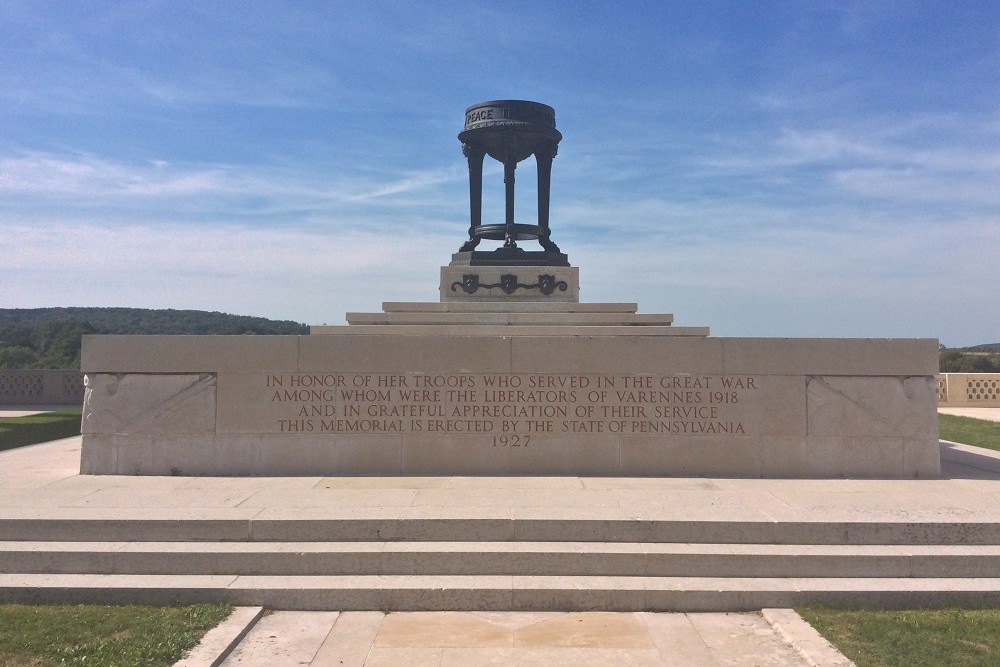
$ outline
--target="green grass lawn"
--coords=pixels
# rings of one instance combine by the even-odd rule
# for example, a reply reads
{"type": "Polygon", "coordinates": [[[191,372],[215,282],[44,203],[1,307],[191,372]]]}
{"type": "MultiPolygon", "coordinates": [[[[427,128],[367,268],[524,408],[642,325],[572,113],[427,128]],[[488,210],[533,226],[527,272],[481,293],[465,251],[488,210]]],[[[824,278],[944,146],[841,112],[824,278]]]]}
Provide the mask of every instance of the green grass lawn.
{"type": "Polygon", "coordinates": [[[823,607],[808,607],[795,610],[859,667],[891,667],[1000,665],[1000,610],[968,610],[956,609],[889,611],[847,610],[823,607]]]}
{"type": "Polygon", "coordinates": [[[941,439],[1000,451],[1000,422],[992,421],[942,414],[939,417],[941,439]]]}
{"type": "Polygon", "coordinates": [[[0,605],[0,667],[24,666],[41,667],[72,665],[84,667],[167,666],[177,661],[193,648],[205,633],[226,618],[232,612],[232,606],[223,604],[201,604],[179,607],[68,605],[0,605]]]}
{"type": "Polygon", "coordinates": [[[74,436],[80,434],[82,409],[76,408],[23,417],[14,417],[0,418],[0,451],[37,443],[74,436]]]}

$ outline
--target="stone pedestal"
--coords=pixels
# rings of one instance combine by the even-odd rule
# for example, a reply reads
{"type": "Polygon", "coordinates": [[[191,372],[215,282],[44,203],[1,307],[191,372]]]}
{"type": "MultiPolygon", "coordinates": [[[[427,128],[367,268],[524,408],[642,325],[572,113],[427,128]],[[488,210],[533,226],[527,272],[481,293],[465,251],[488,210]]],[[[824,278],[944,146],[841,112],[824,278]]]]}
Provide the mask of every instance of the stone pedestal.
{"type": "Polygon", "coordinates": [[[579,302],[579,269],[571,266],[470,266],[452,265],[441,268],[440,298],[442,302],[463,301],[490,301],[513,302],[519,301],[562,302],[579,302]]]}

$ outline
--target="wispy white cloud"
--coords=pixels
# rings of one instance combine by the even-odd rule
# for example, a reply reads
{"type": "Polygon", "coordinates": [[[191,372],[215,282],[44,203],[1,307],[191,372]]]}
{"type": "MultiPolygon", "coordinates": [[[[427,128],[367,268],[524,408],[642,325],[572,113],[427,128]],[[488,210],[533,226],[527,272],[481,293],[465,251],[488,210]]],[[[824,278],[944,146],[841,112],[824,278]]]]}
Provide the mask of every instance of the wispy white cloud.
{"type": "Polygon", "coordinates": [[[407,174],[402,179],[381,185],[369,191],[348,195],[347,200],[354,202],[363,202],[384,197],[406,193],[445,183],[463,182],[468,178],[466,170],[460,167],[445,168],[407,174]]]}
{"type": "Polygon", "coordinates": [[[15,194],[29,193],[54,197],[75,196],[100,199],[123,195],[151,197],[172,197],[231,191],[231,180],[222,168],[204,168],[196,170],[174,169],[164,161],[152,161],[131,165],[86,155],[70,157],[39,153],[29,153],[24,155],[0,157],[0,192],[15,194]]]}
{"type": "Polygon", "coordinates": [[[985,172],[981,170],[955,171],[945,174],[932,170],[924,170],[914,167],[893,169],[881,168],[860,168],[840,170],[833,175],[833,182],[845,190],[866,198],[903,202],[908,206],[930,203],[952,205],[958,210],[965,210],[972,206],[1000,207],[1000,188],[994,186],[1000,181],[1000,168],[985,172]]]}
{"type": "Polygon", "coordinates": [[[1000,203],[1000,190],[995,186],[1000,179],[1000,137],[986,128],[966,128],[960,133],[953,133],[948,140],[931,142],[926,139],[926,119],[913,121],[905,134],[899,127],[844,127],[817,129],[785,128],[768,141],[758,140],[749,146],[717,145],[710,155],[698,161],[694,175],[701,179],[753,178],[758,183],[768,182],[777,189],[792,182],[801,194],[807,194],[818,202],[838,195],[842,201],[876,199],[908,209],[931,202],[964,211],[983,206],[983,214],[1000,203]],[[808,175],[815,180],[809,185],[808,175]]]}
{"type": "MultiPolygon", "coordinates": [[[[325,173],[314,170],[266,164],[236,165],[176,164],[156,159],[128,162],[87,155],[69,155],[33,152],[0,157],[0,192],[12,196],[34,197],[37,204],[47,206],[57,201],[72,209],[72,202],[98,204],[112,213],[135,200],[158,200],[157,209],[149,211],[150,215],[171,218],[171,201],[178,211],[189,212],[194,205],[208,212],[233,205],[233,199],[250,200],[248,205],[259,213],[276,214],[307,211],[317,214],[323,210],[350,215],[358,208],[353,205],[388,198],[397,204],[418,202],[413,197],[423,193],[425,206],[442,200],[438,186],[463,182],[466,177],[461,167],[449,167],[398,173],[376,173],[369,170],[325,173]]],[[[280,224],[288,221],[276,216],[275,223],[280,224]]]]}

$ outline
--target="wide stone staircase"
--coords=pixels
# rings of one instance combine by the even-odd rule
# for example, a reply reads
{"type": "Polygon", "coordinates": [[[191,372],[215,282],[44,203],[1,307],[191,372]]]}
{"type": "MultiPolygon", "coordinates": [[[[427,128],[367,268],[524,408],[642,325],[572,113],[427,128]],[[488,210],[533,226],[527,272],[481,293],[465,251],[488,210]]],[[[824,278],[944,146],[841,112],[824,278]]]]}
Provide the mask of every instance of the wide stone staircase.
{"type": "Polygon", "coordinates": [[[859,520],[745,521],[664,519],[649,513],[562,508],[513,512],[471,508],[282,509],[242,518],[220,510],[59,509],[8,511],[0,519],[0,602],[181,603],[224,600],[237,604],[301,610],[587,610],[732,611],[791,606],[817,602],[874,606],[994,606],[1000,603],[1000,522],[976,520],[937,521],[859,520]]]}

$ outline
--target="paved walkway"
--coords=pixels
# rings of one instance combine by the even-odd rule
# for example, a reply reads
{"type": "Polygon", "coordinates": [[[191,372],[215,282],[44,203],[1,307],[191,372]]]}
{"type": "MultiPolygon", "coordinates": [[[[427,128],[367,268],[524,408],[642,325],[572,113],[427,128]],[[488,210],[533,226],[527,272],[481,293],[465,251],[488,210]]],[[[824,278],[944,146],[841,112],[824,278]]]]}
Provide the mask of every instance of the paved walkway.
{"type": "MultiPolygon", "coordinates": [[[[508,665],[531,666],[586,665],[675,666],[764,665],[768,666],[849,665],[849,661],[790,610],[766,610],[762,613],[663,613],[547,612],[523,613],[501,612],[414,612],[385,614],[381,612],[277,612],[261,617],[222,665],[277,666],[289,665],[386,667],[508,665]]],[[[179,666],[208,665],[218,649],[202,646],[179,666]]]]}
{"type": "MultiPolygon", "coordinates": [[[[460,512],[471,509],[478,515],[526,517],[543,512],[570,516],[615,517],[624,512],[642,511],[643,517],[661,520],[734,520],[757,521],[833,520],[944,521],[1000,521],[1000,473],[943,460],[941,479],[814,479],[504,477],[180,477],[79,475],[81,437],[75,437],[0,452],[0,516],[60,514],[64,516],[121,518],[155,512],[164,516],[248,519],[259,518],[378,515],[395,508],[414,516],[433,510],[460,512]]],[[[981,459],[996,462],[1000,453],[976,450],[981,459]]]]}

